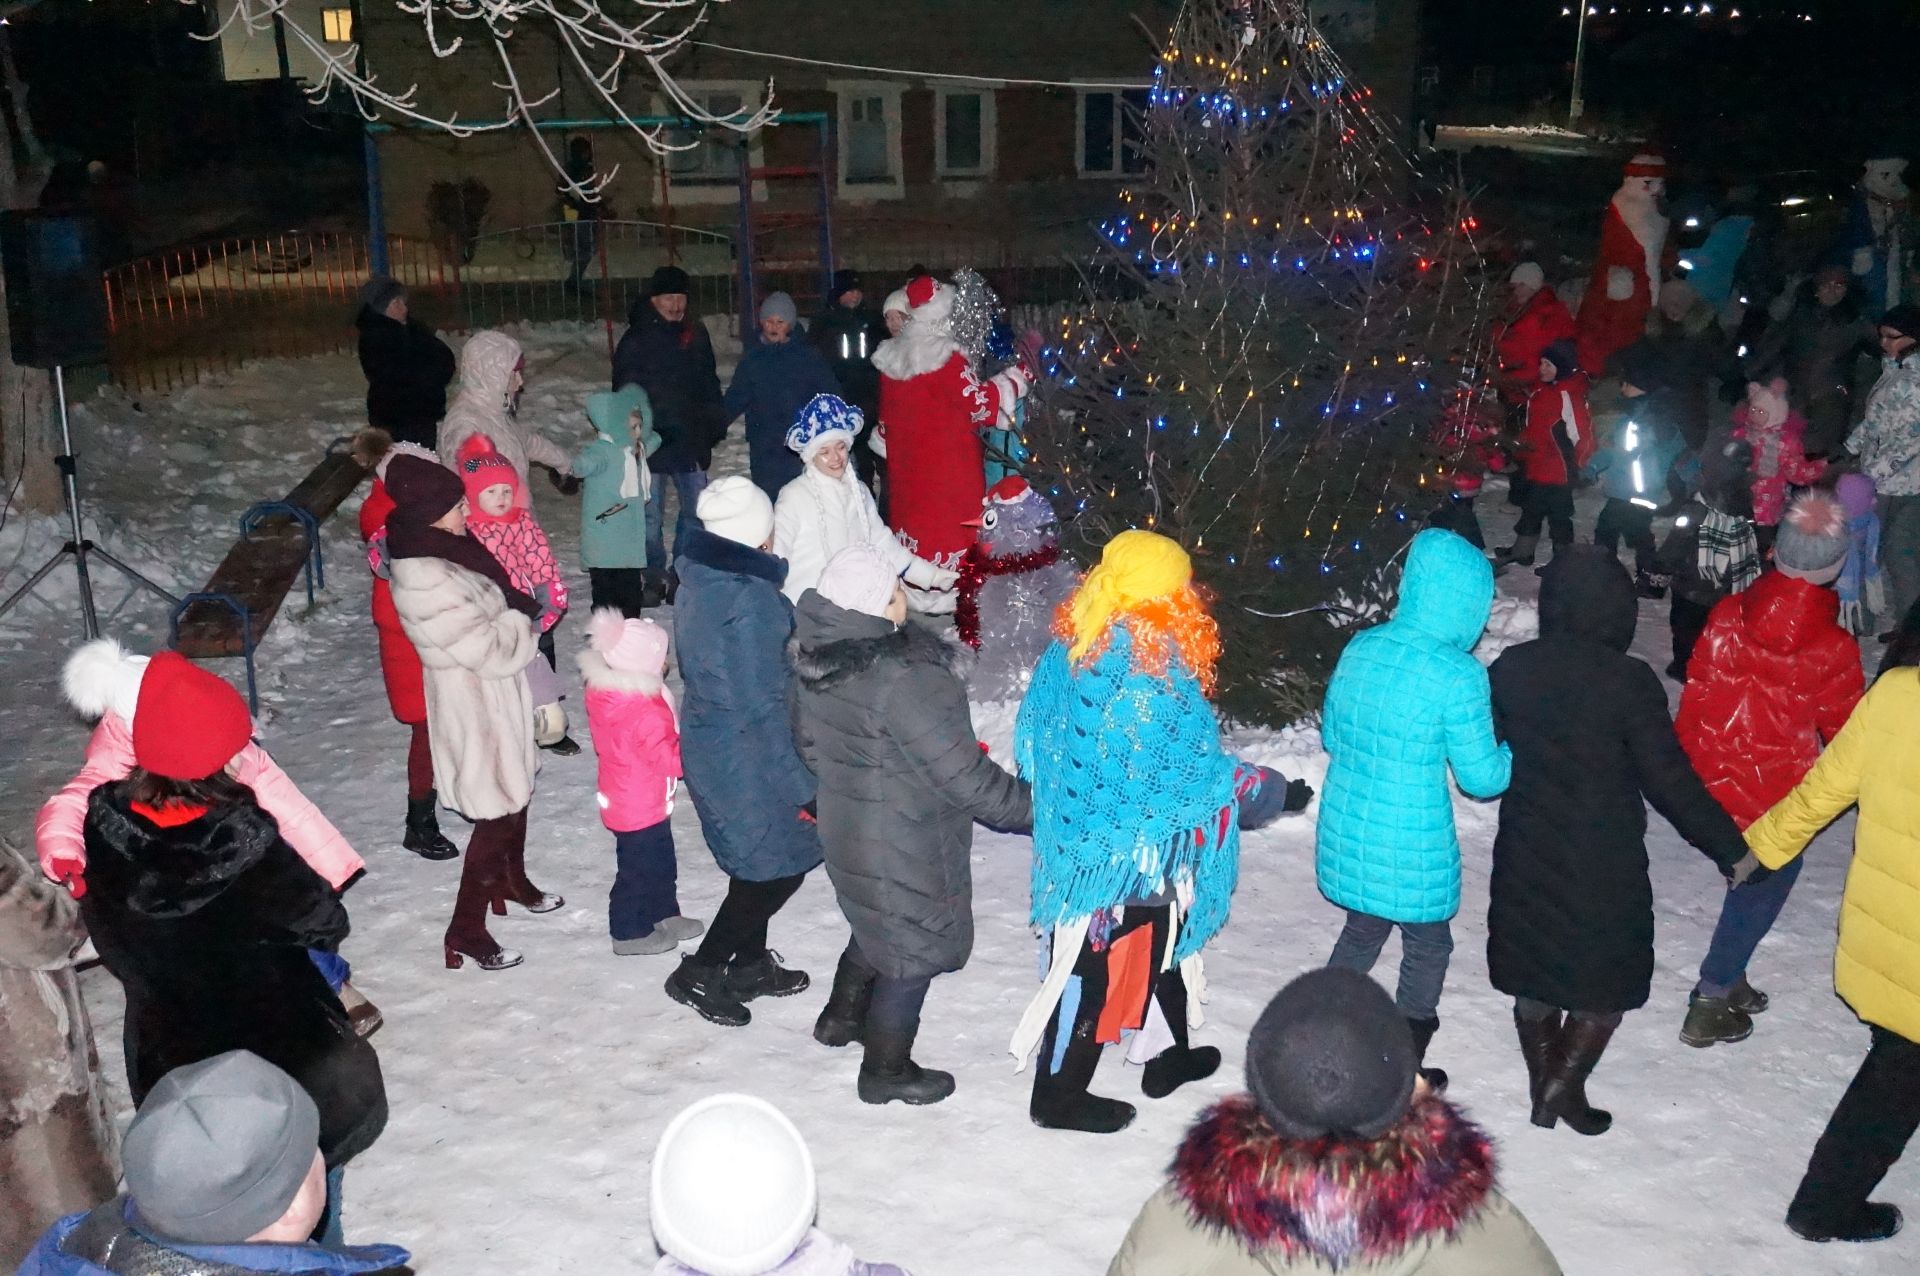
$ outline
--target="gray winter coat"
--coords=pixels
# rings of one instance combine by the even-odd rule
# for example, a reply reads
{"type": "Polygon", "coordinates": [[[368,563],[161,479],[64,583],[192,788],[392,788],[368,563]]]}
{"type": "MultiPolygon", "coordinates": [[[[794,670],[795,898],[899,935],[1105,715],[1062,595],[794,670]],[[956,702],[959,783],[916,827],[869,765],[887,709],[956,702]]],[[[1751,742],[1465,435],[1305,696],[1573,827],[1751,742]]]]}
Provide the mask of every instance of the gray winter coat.
{"type": "Polygon", "coordinates": [[[817,817],[829,875],[863,956],[884,976],[919,979],[964,967],[973,946],[970,858],[973,821],[1010,831],[1028,831],[1032,818],[1029,786],[994,764],[978,746],[957,664],[962,654],[927,630],[841,609],[810,589],[800,599],[796,632],[788,647],[798,678],[794,713],[796,745],[819,781],[817,817]]]}

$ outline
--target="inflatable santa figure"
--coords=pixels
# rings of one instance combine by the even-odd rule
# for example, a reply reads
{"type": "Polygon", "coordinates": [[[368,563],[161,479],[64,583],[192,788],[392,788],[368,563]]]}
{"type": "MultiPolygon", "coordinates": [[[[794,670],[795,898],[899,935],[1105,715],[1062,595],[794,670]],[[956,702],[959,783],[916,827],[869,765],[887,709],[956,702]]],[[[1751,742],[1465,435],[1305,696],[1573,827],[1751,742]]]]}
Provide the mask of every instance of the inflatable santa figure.
{"type": "Polygon", "coordinates": [[[1907,270],[1913,247],[1909,190],[1904,180],[1907,160],[1889,156],[1867,160],[1850,209],[1845,244],[1850,251],[1848,264],[1866,296],[1870,314],[1878,315],[1907,300],[1907,270]]]}
{"type": "Polygon", "coordinates": [[[1656,153],[1639,153],[1625,166],[1623,183],[1609,204],[1589,285],[1577,317],[1577,343],[1581,367],[1591,375],[1602,375],[1611,356],[1643,337],[1647,316],[1658,299],[1661,277],[1675,263],[1667,242],[1669,222],[1659,206],[1665,190],[1666,160],[1656,153]]]}
{"type": "Polygon", "coordinates": [[[916,555],[948,570],[958,570],[963,553],[972,544],[985,493],[981,430],[1011,423],[1016,404],[1026,395],[1032,380],[1023,367],[1010,367],[981,382],[952,335],[955,289],[923,275],[907,285],[909,317],[899,335],[882,343],[871,359],[882,375],[880,394],[881,429],[889,470],[889,522],[901,542],[916,555]]]}

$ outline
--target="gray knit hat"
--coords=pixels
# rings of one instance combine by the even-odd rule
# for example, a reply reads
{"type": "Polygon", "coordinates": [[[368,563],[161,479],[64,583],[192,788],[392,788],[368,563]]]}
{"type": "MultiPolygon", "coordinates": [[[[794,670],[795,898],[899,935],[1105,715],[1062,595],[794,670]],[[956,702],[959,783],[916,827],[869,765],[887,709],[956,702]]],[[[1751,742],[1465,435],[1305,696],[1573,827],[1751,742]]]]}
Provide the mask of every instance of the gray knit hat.
{"type": "Polygon", "coordinates": [[[155,1085],[129,1126],[123,1145],[124,1178],[138,1216],[159,1238],[193,1244],[233,1244],[245,1241],[282,1218],[309,1174],[318,1145],[319,1119],[313,1100],[288,1074],[248,1051],[237,1050],[173,1070],[155,1085]]]}
{"type": "Polygon", "coordinates": [[[798,322],[797,308],[791,296],[783,291],[777,291],[765,298],[758,311],[759,320],[763,322],[773,318],[784,319],[790,326],[798,322]]]}
{"type": "Polygon", "coordinates": [[[1824,584],[1836,577],[1843,564],[1851,544],[1845,510],[1833,497],[1821,492],[1808,492],[1794,500],[1780,522],[1774,546],[1774,566],[1784,573],[1824,584]]]}

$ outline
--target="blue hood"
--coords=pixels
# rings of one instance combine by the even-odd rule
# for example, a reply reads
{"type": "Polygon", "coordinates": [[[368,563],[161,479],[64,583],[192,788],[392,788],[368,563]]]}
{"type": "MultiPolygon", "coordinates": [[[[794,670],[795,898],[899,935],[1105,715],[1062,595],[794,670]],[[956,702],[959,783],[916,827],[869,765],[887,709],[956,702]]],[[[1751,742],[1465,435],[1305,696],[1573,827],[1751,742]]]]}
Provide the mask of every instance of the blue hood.
{"type": "Polygon", "coordinates": [[[1479,640],[1489,618],[1494,591],[1492,567],[1485,555],[1455,533],[1435,528],[1420,531],[1411,542],[1394,619],[1464,651],[1470,651],[1479,640]]]}

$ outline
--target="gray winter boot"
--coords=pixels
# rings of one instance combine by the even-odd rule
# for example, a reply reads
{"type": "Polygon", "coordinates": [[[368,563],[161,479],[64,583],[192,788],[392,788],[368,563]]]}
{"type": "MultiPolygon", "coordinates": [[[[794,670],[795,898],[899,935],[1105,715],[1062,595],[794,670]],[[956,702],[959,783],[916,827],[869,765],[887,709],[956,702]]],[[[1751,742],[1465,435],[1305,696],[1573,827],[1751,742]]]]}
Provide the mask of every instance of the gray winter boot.
{"type": "Polygon", "coordinates": [[[1536,533],[1528,535],[1516,535],[1513,545],[1498,551],[1495,560],[1498,565],[1504,566],[1510,564],[1533,565],[1540,536],[1536,533]]]}

